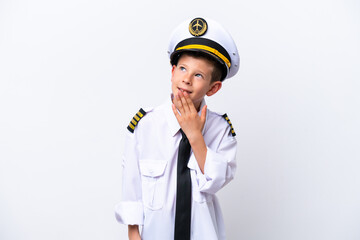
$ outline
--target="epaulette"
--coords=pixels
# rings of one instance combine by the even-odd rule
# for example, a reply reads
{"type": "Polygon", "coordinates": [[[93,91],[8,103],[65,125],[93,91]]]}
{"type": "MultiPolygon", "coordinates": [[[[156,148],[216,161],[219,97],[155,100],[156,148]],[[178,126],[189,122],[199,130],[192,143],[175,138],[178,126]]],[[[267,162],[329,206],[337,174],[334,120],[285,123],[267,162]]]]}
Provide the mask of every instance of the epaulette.
{"type": "Polygon", "coordinates": [[[138,123],[145,114],[146,116],[146,112],[141,108],[140,109],[134,116],[131,120],[127,128],[131,133],[134,133],[135,128],[138,123]]]}
{"type": "Polygon", "coordinates": [[[236,136],[236,134],[233,127],[231,122],[229,118],[226,113],[221,116],[227,121],[230,126],[232,136],[236,136]]]}

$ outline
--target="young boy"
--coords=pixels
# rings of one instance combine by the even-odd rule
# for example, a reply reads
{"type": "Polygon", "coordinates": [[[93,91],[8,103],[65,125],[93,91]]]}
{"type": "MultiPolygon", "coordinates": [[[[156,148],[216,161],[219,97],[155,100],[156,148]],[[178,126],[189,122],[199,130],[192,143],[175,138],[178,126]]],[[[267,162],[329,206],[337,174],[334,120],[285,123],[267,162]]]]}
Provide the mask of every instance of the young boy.
{"type": "Polygon", "coordinates": [[[220,90],[223,80],[236,74],[239,67],[239,58],[236,46],[231,37],[219,24],[209,19],[196,18],[180,25],[173,33],[168,51],[172,67],[172,94],[164,104],[154,109],[140,110],[129,123],[123,162],[122,201],[117,205],[115,211],[117,220],[121,223],[128,225],[129,239],[160,240],[168,240],[172,239],[181,240],[210,240],[225,239],[225,229],[219,204],[215,193],[233,179],[236,166],[236,144],[235,133],[226,114],[220,115],[207,109],[204,99],[204,95],[211,96],[220,90]],[[139,225],[142,231],[140,235],[139,225]]]}

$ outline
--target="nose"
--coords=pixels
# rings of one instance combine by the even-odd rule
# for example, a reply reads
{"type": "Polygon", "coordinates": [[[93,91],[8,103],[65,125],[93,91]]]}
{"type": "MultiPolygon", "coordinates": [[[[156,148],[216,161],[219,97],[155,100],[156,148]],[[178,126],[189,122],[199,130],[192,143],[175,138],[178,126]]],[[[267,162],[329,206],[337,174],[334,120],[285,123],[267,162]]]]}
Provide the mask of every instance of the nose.
{"type": "Polygon", "coordinates": [[[185,75],[183,79],[183,83],[187,84],[188,85],[192,84],[191,83],[191,79],[189,75],[185,75]]]}

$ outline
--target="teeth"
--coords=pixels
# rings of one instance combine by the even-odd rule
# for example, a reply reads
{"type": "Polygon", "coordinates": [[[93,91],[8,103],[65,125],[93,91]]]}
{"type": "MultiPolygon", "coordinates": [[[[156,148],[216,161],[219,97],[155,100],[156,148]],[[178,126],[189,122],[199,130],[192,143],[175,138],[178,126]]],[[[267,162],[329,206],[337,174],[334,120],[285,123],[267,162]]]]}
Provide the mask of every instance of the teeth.
{"type": "Polygon", "coordinates": [[[190,94],[190,92],[180,88],[178,89],[182,92],[188,92],[186,93],[190,94]]]}

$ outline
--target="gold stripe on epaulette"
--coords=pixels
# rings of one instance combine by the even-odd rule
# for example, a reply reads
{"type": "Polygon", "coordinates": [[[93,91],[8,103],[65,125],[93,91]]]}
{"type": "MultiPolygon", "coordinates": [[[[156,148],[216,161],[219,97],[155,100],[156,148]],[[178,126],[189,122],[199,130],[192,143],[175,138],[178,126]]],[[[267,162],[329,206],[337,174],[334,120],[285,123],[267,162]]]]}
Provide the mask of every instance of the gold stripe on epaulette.
{"type": "Polygon", "coordinates": [[[224,114],[223,117],[228,123],[230,127],[230,131],[232,135],[232,136],[236,136],[236,134],[233,127],[231,122],[228,116],[226,115],[228,114],[224,114]]]}
{"type": "Polygon", "coordinates": [[[134,115],[135,116],[131,120],[127,128],[131,133],[133,133],[135,129],[136,126],[141,119],[146,113],[142,108],[134,115]]]}

